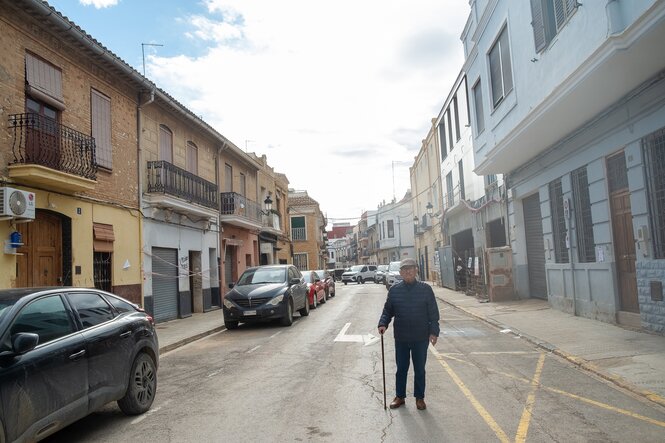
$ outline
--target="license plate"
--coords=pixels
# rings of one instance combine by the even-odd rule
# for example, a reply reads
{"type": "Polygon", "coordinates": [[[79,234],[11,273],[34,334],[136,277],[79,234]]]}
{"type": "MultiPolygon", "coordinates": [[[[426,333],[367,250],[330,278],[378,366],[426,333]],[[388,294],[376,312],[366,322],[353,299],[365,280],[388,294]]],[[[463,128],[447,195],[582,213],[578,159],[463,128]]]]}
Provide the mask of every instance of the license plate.
{"type": "Polygon", "coordinates": [[[248,311],[244,311],[243,314],[245,316],[254,316],[258,313],[257,312],[256,310],[252,310],[248,311]]]}

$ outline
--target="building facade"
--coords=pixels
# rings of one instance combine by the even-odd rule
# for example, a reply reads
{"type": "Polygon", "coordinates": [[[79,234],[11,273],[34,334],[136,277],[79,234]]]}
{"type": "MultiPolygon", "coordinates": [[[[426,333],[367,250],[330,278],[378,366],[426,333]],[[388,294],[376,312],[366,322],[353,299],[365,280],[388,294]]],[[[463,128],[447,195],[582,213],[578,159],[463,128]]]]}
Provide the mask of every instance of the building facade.
{"type": "Polygon", "coordinates": [[[408,190],[401,200],[385,204],[381,204],[377,209],[375,216],[375,223],[378,233],[377,264],[388,264],[392,261],[400,261],[406,258],[416,258],[414,245],[415,241],[414,226],[413,222],[414,214],[411,203],[411,192],[408,190]]]}
{"type": "Polygon", "coordinates": [[[319,203],[308,195],[307,191],[289,189],[289,211],[293,252],[293,264],[302,271],[307,270],[325,269],[328,261],[326,241],[324,241],[326,222],[325,218],[319,207],[319,203]]]}
{"type": "Polygon", "coordinates": [[[481,174],[506,174],[508,205],[507,213],[516,293],[521,297],[546,298],[553,307],[575,314],[604,321],[632,324],[660,332],[665,331],[665,314],[662,288],[665,277],[664,185],[665,60],[662,56],[662,43],[665,39],[665,2],[652,0],[585,2],[532,1],[530,8],[510,2],[488,1],[474,3],[463,35],[471,109],[476,170],[481,174]]]}

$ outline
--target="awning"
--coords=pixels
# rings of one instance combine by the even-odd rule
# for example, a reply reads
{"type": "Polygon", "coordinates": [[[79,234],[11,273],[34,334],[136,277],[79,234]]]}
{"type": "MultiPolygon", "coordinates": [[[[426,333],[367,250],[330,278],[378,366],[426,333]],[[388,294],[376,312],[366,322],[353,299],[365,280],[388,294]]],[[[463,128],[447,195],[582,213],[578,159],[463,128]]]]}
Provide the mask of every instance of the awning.
{"type": "Polygon", "coordinates": [[[104,224],[98,223],[93,223],[93,247],[94,251],[99,252],[113,252],[113,243],[115,239],[113,229],[113,225],[104,224]]]}

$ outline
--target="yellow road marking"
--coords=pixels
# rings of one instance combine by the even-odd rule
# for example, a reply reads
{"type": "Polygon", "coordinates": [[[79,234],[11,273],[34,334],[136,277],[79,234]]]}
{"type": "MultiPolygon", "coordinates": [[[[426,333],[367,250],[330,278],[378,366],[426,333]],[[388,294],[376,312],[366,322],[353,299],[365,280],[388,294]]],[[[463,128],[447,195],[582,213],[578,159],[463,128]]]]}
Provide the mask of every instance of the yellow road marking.
{"type": "MultiPolygon", "coordinates": [[[[649,423],[662,427],[665,427],[665,422],[661,421],[626,410],[619,408],[600,402],[573,394],[559,389],[541,385],[542,389],[578,400],[600,408],[608,410],[640,420],[649,423]]],[[[510,378],[527,384],[531,383],[531,380],[501,371],[490,368],[484,368],[483,370],[510,378]]],[[[459,358],[448,356],[448,359],[476,367],[479,368],[475,363],[459,358]]],[[[438,360],[442,360],[442,354],[435,354],[435,356],[438,360]]]]}
{"type": "Polygon", "coordinates": [[[440,356],[433,346],[430,346],[430,350],[437,356],[437,359],[465,396],[483,419],[494,432],[501,442],[507,443],[511,442],[508,437],[498,424],[488,412],[480,403],[444,359],[440,356]]]}
{"type": "Polygon", "coordinates": [[[539,385],[545,358],[545,354],[541,353],[537,364],[536,371],[532,380],[531,381],[531,389],[528,395],[527,400],[517,431],[515,442],[517,443],[521,443],[525,442],[532,414],[533,406],[535,402],[535,394],[539,385]]]}

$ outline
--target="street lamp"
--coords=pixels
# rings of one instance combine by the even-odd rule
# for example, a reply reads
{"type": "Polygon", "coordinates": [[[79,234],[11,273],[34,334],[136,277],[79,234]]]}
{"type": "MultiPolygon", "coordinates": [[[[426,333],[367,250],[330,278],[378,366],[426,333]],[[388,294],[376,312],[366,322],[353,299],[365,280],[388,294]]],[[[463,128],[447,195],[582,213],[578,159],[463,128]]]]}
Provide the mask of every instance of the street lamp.
{"type": "Polygon", "coordinates": [[[272,212],[272,204],[273,202],[269,194],[264,201],[265,209],[260,212],[265,215],[270,215],[272,212]]]}
{"type": "Polygon", "coordinates": [[[414,216],[413,220],[414,228],[417,228],[419,224],[419,220],[417,216],[414,216]]]}
{"type": "Polygon", "coordinates": [[[433,212],[433,206],[431,202],[428,202],[426,206],[426,210],[427,214],[431,217],[433,212]]]}

